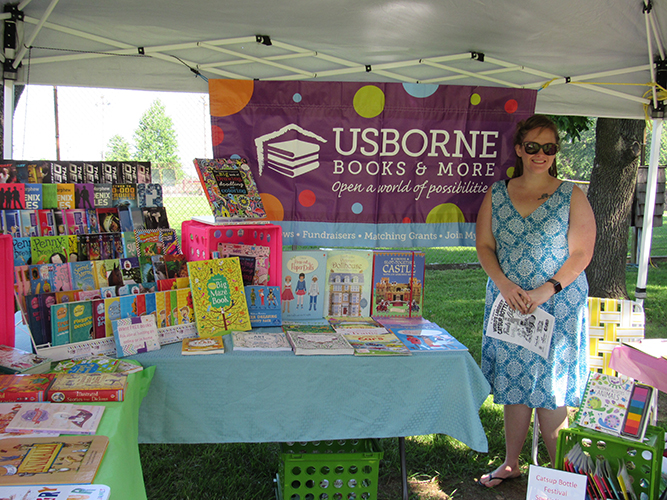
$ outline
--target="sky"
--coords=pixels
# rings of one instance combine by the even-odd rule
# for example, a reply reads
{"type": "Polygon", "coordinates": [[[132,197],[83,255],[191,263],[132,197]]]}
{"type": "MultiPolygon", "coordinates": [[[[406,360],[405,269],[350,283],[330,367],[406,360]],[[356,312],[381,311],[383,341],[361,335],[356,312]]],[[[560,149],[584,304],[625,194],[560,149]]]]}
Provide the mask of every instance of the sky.
{"type": "Polygon", "coordinates": [[[118,133],[133,145],[133,135],[144,113],[155,99],[160,99],[165,106],[167,115],[172,119],[178,142],[178,154],[186,174],[196,177],[192,159],[197,158],[212,158],[210,118],[207,94],[73,87],[57,87],[60,158],[56,154],[55,109],[54,86],[29,85],[16,104],[14,123],[13,158],[24,160],[98,161],[103,159],[111,137],[118,133]]]}

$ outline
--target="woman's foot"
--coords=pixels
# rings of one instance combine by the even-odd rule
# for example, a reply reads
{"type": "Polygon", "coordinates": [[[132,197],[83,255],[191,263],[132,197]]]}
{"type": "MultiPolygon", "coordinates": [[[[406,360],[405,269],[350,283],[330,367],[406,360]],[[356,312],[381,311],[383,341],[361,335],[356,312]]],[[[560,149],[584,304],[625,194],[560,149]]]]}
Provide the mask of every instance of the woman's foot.
{"type": "Polygon", "coordinates": [[[509,466],[501,465],[499,468],[492,472],[484,475],[480,478],[479,483],[483,486],[489,488],[493,488],[498,486],[505,481],[518,478],[521,476],[520,470],[516,469],[516,470],[509,466]]]}

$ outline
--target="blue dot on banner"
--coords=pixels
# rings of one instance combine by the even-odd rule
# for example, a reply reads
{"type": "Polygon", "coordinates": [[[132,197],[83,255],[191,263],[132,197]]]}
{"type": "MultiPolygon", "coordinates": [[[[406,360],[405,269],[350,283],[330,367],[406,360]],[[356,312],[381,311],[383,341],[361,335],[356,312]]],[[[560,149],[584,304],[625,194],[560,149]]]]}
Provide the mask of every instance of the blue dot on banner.
{"type": "Polygon", "coordinates": [[[230,154],[230,159],[241,159],[240,155],[236,154],[232,154],[231,156],[230,154]]]}
{"type": "Polygon", "coordinates": [[[302,95],[298,93],[295,93],[293,96],[293,101],[297,103],[301,102],[302,100],[302,95]]]}
{"type": "Polygon", "coordinates": [[[363,210],[363,206],[362,204],[357,202],[352,205],[351,209],[354,214],[360,214],[363,210]]]}
{"type": "Polygon", "coordinates": [[[411,96],[418,98],[425,98],[430,96],[434,94],[437,90],[439,86],[438,84],[430,84],[408,83],[403,83],[404,90],[411,96]]]}

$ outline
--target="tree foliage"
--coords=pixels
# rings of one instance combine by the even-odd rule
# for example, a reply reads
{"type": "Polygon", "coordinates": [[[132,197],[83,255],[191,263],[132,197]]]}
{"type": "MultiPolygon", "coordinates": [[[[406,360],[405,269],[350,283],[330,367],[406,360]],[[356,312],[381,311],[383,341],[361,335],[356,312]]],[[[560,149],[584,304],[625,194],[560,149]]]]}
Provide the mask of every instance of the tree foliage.
{"type": "Polygon", "coordinates": [[[127,161],[131,160],[131,147],[129,142],[125,138],[120,135],[116,134],[109,141],[107,145],[107,151],[105,154],[105,160],[110,161],[127,161]]]}

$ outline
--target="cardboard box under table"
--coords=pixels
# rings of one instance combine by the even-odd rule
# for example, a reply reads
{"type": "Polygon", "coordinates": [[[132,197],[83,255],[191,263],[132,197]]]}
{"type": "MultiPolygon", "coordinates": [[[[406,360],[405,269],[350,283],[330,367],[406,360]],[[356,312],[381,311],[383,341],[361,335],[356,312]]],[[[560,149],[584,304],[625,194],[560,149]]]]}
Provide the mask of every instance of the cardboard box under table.
{"type": "Polygon", "coordinates": [[[625,461],[627,471],[632,480],[632,487],[638,499],[644,494],[648,495],[648,500],[658,500],[660,493],[661,468],[664,446],[664,430],[649,425],[643,443],[584,428],[576,427],[561,430],[558,439],[556,462],[556,468],[563,470],[564,459],[568,452],[577,444],[595,461],[599,456],[608,460],[614,472],[618,471],[618,460],[625,461]]]}

